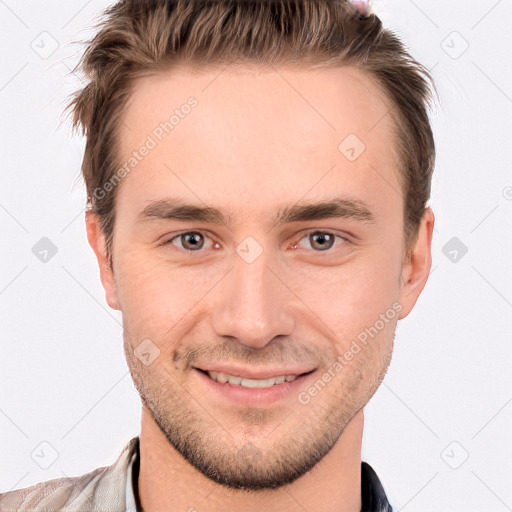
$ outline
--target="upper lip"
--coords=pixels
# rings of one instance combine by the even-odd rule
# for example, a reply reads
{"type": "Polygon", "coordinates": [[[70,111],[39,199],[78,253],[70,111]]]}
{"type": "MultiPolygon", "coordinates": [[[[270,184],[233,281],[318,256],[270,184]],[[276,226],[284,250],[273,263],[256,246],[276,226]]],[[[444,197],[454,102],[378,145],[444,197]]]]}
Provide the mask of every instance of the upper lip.
{"type": "Polygon", "coordinates": [[[197,369],[205,371],[214,371],[244,378],[261,379],[275,378],[280,376],[299,375],[313,371],[316,368],[299,366],[260,368],[249,368],[231,364],[213,363],[194,367],[197,369]]]}

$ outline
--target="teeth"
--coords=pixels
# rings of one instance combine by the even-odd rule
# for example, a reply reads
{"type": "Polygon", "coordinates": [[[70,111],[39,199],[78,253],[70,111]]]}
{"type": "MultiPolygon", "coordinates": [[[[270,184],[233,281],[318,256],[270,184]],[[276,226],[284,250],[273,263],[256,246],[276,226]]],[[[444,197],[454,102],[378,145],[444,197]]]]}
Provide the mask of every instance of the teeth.
{"type": "Polygon", "coordinates": [[[222,383],[228,383],[249,388],[264,387],[269,387],[286,382],[290,382],[296,379],[297,375],[278,376],[278,377],[266,379],[254,379],[244,378],[214,371],[207,371],[207,373],[212,379],[222,383]]]}

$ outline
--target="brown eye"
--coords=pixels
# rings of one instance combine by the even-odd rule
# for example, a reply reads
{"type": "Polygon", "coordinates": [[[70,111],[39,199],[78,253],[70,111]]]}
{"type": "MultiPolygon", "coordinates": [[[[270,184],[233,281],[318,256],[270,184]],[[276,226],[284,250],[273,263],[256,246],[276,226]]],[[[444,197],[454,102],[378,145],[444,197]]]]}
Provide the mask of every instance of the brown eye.
{"type": "Polygon", "coordinates": [[[309,235],[310,242],[312,247],[317,249],[321,251],[330,249],[334,245],[335,237],[333,234],[324,232],[314,232],[309,235]]]}
{"type": "Polygon", "coordinates": [[[310,232],[305,235],[296,243],[292,244],[291,248],[294,249],[301,248],[299,249],[313,248],[315,252],[321,252],[328,251],[335,246],[336,240],[338,238],[342,247],[350,241],[343,236],[327,231],[316,230],[310,232]],[[309,247],[305,247],[304,240],[306,240],[309,247]]]}
{"type": "Polygon", "coordinates": [[[203,234],[199,232],[184,232],[171,238],[162,244],[163,246],[168,245],[174,245],[178,248],[194,252],[199,250],[203,248],[205,244],[205,238],[203,234]],[[176,246],[175,241],[179,240],[180,244],[176,246]]]}
{"type": "Polygon", "coordinates": [[[190,232],[181,234],[177,237],[181,242],[183,248],[187,250],[192,250],[192,251],[200,249],[204,246],[204,238],[202,234],[197,232],[190,232]]]}

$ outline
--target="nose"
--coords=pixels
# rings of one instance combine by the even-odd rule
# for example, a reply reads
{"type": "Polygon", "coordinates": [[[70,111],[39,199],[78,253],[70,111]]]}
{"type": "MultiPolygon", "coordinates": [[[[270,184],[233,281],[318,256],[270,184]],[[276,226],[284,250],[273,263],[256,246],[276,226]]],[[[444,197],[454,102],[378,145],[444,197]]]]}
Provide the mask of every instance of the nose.
{"type": "Polygon", "coordinates": [[[279,276],[279,272],[272,268],[277,266],[271,264],[265,251],[252,262],[247,261],[237,253],[233,253],[233,268],[222,280],[217,289],[217,294],[212,315],[213,329],[218,336],[228,336],[236,338],[242,344],[255,348],[261,348],[270,342],[278,335],[288,336],[292,334],[295,324],[292,311],[294,295],[279,276]]]}

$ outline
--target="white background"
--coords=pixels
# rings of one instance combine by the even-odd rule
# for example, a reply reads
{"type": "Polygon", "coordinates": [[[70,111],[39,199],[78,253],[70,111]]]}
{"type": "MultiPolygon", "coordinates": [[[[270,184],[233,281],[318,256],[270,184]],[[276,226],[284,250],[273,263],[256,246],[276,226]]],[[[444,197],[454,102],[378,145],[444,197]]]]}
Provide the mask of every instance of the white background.
{"type": "MultiPolygon", "coordinates": [[[[479,0],[448,2],[441,0],[377,0],[373,7],[386,26],[401,35],[415,57],[433,71],[442,104],[432,116],[438,153],[430,203],[436,215],[431,276],[413,312],[398,325],[393,360],[386,379],[367,407],[362,458],[375,468],[396,511],[512,511],[512,222],[512,40],[510,0],[479,0]],[[467,254],[454,263],[442,251],[454,236],[468,248],[467,254]]],[[[0,368],[0,492],[23,487],[51,478],[79,475],[114,461],[128,440],[139,432],[140,404],[124,360],[120,313],[107,307],[93,252],[87,244],[84,223],[85,192],[79,177],[84,140],[71,137],[69,124],[59,124],[68,95],[81,84],[69,71],[77,61],[79,48],[69,42],[86,38],[94,16],[111,3],[105,0],[36,2],[0,0],[0,138],[1,142],[0,225],[2,236],[0,275],[1,347],[0,368]],[[41,469],[30,455],[45,441],[58,451],[58,459],[47,469],[41,469]],[[41,237],[48,237],[59,251],[44,264],[31,251],[41,237]],[[59,46],[50,56],[40,55],[54,46],[59,46]]],[[[52,450],[42,445],[49,458],[52,450]]]]}

